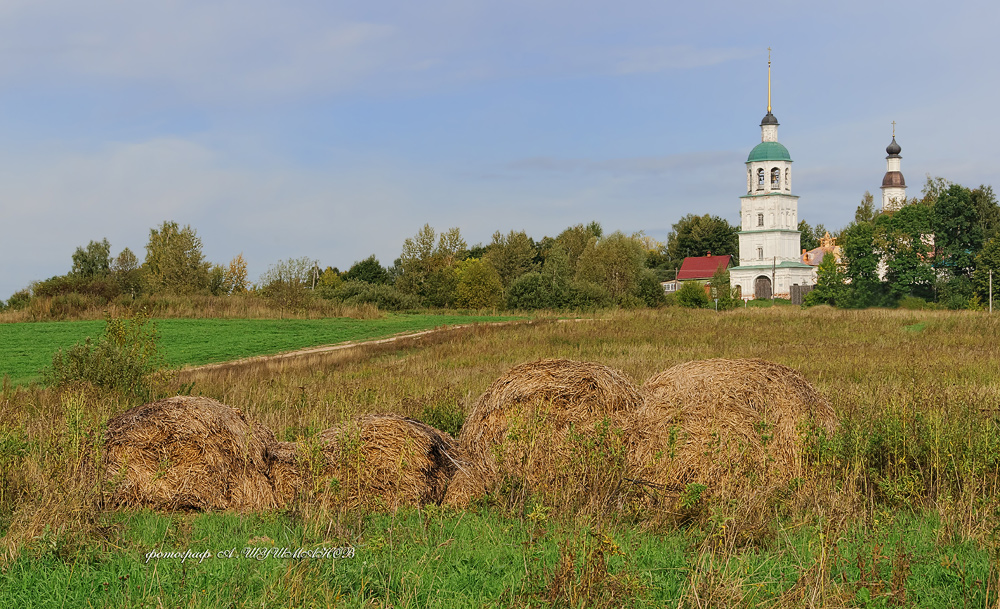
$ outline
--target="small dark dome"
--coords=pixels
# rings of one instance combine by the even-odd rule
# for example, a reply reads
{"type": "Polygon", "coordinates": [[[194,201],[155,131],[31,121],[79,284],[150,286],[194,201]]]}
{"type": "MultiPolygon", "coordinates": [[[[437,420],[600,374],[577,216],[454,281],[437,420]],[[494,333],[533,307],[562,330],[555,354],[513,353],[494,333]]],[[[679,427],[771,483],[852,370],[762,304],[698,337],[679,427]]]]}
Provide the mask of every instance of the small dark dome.
{"type": "Polygon", "coordinates": [[[897,143],[893,137],[892,141],[886,149],[887,154],[890,156],[899,156],[901,151],[901,147],[897,143]]]}
{"type": "Polygon", "coordinates": [[[761,126],[768,125],[777,125],[779,124],[775,116],[769,111],[762,120],[761,126]]]}
{"type": "Polygon", "coordinates": [[[882,183],[882,188],[891,187],[898,187],[905,188],[906,186],[904,178],[902,173],[898,171],[888,171],[884,176],[882,183]]]}

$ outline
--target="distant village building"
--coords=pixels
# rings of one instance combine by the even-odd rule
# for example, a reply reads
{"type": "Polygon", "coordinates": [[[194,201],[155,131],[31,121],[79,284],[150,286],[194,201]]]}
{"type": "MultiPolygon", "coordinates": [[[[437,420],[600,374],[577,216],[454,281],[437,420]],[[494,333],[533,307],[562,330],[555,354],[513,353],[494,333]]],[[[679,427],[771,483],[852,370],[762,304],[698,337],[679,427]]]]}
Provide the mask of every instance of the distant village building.
{"type": "Polygon", "coordinates": [[[841,261],[841,250],[840,246],[836,245],[836,240],[827,231],[824,236],[820,239],[820,246],[811,250],[802,249],[802,262],[814,267],[818,267],[827,253],[833,254],[838,265],[841,261]]]}
{"type": "Polygon", "coordinates": [[[882,212],[898,211],[906,202],[906,186],[904,177],[901,171],[901,148],[895,140],[895,121],[893,121],[893,134],[891,144],[886,148],[887,156],[887,169],[882,181],[882,212]]]}
{"type": "Polygon", "coordinates": [[[738,288],[743,299],[779,297],[788,299],[793,286],[815,285],[816,268],[803,262],[800,252],[800,233],[798,229],[797,206],[798,197],[791,191],[791,168],[792,160],[786,147],[777,141],[778,121],[771,111],[770,58],[768,64],[768,98],[767,113],[761,123],[761,142],[752,149],[746,162],[747,174],[747,194],[741,197],[741,229],[739,233],[739,264],[730,271],[731,285],[738,288]]]}
{"type": "Polygon", "coordinates": [[[661,283],[666,293],[671,293],[677,290],[680,284],[687,281],[696,281],[706,286],[719,269],[726,270],[731,266],[732,260],[731,255],[717,256],[712,256],[710,252],[708,255],[700,257],[686,257],[683,261],[675,280],[661,283]]]}

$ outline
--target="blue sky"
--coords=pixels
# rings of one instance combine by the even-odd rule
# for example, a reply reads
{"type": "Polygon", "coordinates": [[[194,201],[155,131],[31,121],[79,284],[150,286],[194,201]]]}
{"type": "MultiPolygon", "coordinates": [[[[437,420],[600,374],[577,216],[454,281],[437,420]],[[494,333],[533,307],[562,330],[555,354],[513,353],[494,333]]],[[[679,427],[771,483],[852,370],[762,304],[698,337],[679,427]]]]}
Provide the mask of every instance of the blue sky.
{"type": "Polygon", "coordinates": [[[773,110],[780,122],[779,139],[791,151],[800,218],[836,229],[848,223],[866,189],[878,196],[894,119],[910,196],[918,195],[927,173],[970,186],[995,183],[1000,157],[996,100],[1000,87],[999,7],[988,3],[772,2],[762,6],[738,2],[674,3],[644,0],[347,2],[175,1],[163,2],[0,0],[0,299],[36,280],[68,272],[75,247],[108,237],[114,254],[129,246],[142,260],[149,230],[167,219],[196,228],[208,260],[224,264],[242,251],[253,281],[277,260],[307,256],[343,269],[373,253],[386,265],[398,256],[403,241],[427,222],[440,231],[457,225],[470,245],[489,241],[493,231],[525,230],[536,239],[596,219],[609,231],[642,232],[662,240],[682,215],[711,213],[737,223],[747,153],[760,140],[759,123],[766,110],[767,46],[773,49],[773,110]]]}

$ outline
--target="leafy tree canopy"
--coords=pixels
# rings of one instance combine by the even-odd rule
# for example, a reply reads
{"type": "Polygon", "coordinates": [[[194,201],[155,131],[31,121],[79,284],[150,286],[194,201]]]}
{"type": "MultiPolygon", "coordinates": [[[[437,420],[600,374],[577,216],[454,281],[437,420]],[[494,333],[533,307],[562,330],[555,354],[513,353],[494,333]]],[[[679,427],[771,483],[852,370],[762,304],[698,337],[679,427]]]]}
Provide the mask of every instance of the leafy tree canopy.
{"type": "Polygon", "coordinates": [[[704,256],[710,253],[714,255],[733,255],[737,260],[739,255],[738,240],[738,227],[730,225],[728,221],[718,216],[688,214],[674,225],[667,238],[666,254],[673,269],[679,269],[685,257],[704,256]]]}

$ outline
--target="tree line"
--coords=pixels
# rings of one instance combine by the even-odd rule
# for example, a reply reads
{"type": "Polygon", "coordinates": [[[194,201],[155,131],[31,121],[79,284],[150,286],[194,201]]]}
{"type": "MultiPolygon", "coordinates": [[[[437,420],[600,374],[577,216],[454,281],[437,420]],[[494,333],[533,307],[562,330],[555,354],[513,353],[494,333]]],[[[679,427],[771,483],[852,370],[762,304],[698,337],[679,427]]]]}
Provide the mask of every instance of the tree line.
{"type": "Polygon", "coordinates": [[[643,234],[605,233],[598,222],[570,226],[556,236],[535,240],[523,231],[495,232],[490,243],[469,246],[457,227],[438,232],[428,224],[403,242],[400,255],[391,266],[383,266],[373,254],[343,271],[308,257],[292,258],[272,264],[256,283],[248,281],[246,261],[241,253],[225,265],[207,261],[195,229],[168,221],[150,230],[143,261],[127,247],[114,256],[107,238],[75,248],[68,273],[36,282],[11,296],[0,308],[25,309],[33,299],[83,299],[97,307],[153,295],[209,295],[221,297],[244,294],[263,297],[281,308],[300,308],[314,299],[336,300],[350,305],[370,303],[388,311],[430,307],[477,309],[483,308],[544,309],[661,306],[665,301],[657,267],[668,248],[643,234]]]}
{"type": "MultiPolygon", "coordinates": [[[[346,272],[307,257],[286,259],[271,265],[255,284],[250,282],[242,252],[226,264],[207,262],[195,229],[168,221],[150,230],[143,261],[127,247],[113,257],[107,238],[75,248],[68,273],[34,283],[0,303],[0,308],[25,309],[34,298],[83,299],[95,306],[152,295],[255,295],[283,308],[299,308],[318,298],[352,305],[373,304],[386,311],[422,308],[590,309],[608,307],[654,307],[666,305],[737,307],[726,271],[709,281],[712,300],[699,282],[666,297],[660,282],[674,280],[685,256],[730,255],[738,265],[738,228],[719,216],[688,214],[674,224],[664,244],[642,234],[606,233],[598,222],[570,226],[555,236],[535,240],[524,231],[496,232],[489,243],[469,246],[457,227],[438,232],[428,224],[403,242],[398,259],[384,267],[374,255],[354,263],[346,272]]],[[[989,185],[972,189],[928,176],[920,198],[914,198],[896,212],[876,211],[872,195],[866,192],[850,224],[832,233],[841,247],[841,261],[829,256],[819,265],[817,287],[806,296],[806,305],[826,304],[842,307],[901,306],[982,307],[989,297],[989,271],[1000,266],[1000,206],[989,185]]],[[[828,229],[799,221],[801,249],[814,250],[828,229]]]]}

